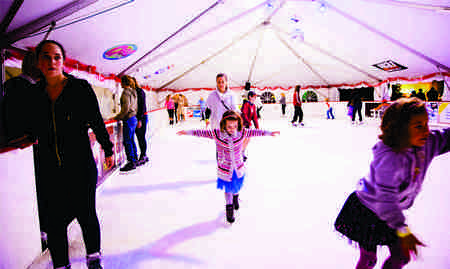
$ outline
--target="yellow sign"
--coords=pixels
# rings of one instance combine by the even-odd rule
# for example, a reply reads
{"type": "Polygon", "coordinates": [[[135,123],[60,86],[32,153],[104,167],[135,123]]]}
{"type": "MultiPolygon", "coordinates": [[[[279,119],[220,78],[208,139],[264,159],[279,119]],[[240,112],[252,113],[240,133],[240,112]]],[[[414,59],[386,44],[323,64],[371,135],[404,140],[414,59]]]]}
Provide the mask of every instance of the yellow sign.
{"type": "Polygon", "coordinates": [[[432,86],[432,82],[426,83],[421,82],[423,83],[409,84],[403,84],[402,83],[400,92],[408,95],[414,90],[417,94],[419,91],[419,89],[422,89],[423,93],[426,93],[432,86]]]}

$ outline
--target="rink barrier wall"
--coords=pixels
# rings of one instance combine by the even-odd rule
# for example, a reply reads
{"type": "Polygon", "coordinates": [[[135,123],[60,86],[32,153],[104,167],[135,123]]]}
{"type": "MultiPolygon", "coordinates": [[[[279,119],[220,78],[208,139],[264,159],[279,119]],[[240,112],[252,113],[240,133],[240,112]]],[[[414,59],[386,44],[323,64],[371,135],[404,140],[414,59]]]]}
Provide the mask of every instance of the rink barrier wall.
{"type": "MultiPolygon", "coordinates": [[[[35,183],[34,174],[33,153],[32,146],[20,150],[14,149],[0,154],[0,169],[2,176],[0,183],[0,220],[2,232],[2,240],[0,240],[0,269],[13,268],[26,268],[40,253],[40,236],[35,183]]],[[[104,154],[93,133],[89,133],[92,147],[99,173],[98,185],[100,185],[126,161],[122,140],[121,121],[105,121],[107,129],[114,144],[115,167],[108,171],[104,165],[104,154]]],[[[148,118],[147,132],[148,150],[147,155],[152,159],[151,143],[153,138],[161,129],[169,126],[168,114],[166,108],[159,108],[147,112],[148,118]]],[[[282,120],[291,121],[293,114],[293,103],[288,103],[286,109],[286,116],[281,118],[281,104],[264,104],[261,113],[264,120],[282,120]]],[[[327,105],[323,102],[302,103],[305,123],[309,119],[326,118],[327,105]]],[[[434,111],[437,116],[430,117],[430,125],[450,126],[450,102],[435,102],[438,108],[434,111]]],[[[347,102],[330,102],[337,120],[349,120],[347,113],[347,102]]],[[[365,118],[371,115],[369,109],[376,106],[381,102],[364,102],[362,112],[365,118]]],[[[194,116],[194,111],[200,108],[196,106],[189,106],[186,110],[188,120],[200,120],[194,116]]],[[[428,103],[426,107],[430,107],[433,103],[428,103]]]]}

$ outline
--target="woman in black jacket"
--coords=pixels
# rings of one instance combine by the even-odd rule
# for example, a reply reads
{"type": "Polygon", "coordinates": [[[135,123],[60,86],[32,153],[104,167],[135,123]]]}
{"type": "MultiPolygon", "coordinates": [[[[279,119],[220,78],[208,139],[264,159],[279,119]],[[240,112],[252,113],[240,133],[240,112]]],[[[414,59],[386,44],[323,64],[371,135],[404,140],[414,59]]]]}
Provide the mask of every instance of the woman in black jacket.
{"type": "Polygon", "coordinates": [[[40,82],[36,83],[36,92],[33,117],[33,134],[38,138],[39,178],[48,207],[48,244],[54,268],[70,268],[68,249],[67,226],[75,217],[78,221],[83,233],[87,256],[87,264],[89,269],[100,269],[100,228],[95,206],[95,197],[97,178],[97,170],[90,144],[88,133],[90,127],[105,152],[107,166],[111,167],[113,163],[113,145],[110,139],[100,112],[97,99],[93,90],[89,83],[85,80],[78,79],[63,72],[65,52],[61,44],[51,40],[44,40],[36,48],[37,65],[43,76],[40,82]]]}

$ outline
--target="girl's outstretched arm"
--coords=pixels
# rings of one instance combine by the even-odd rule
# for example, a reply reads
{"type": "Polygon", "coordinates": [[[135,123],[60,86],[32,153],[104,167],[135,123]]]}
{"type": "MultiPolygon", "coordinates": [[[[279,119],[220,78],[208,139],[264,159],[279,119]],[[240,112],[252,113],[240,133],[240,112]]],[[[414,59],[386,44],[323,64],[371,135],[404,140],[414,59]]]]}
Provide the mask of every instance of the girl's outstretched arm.
{"type": "Polygon", "coordinates": [[[244,129],[244,136],[248,137],[263,136],[274,136],[280,134],[280,131],[272,131],[256,129],[244,129]]]}
{"type": "Polygon", "coordinates": [[[194,136],[207,138],[214,139],[216,130],[209,130],[200,129],[196,130],[182,130],[177,132],[178,135],[189,135],[194,136]]]}

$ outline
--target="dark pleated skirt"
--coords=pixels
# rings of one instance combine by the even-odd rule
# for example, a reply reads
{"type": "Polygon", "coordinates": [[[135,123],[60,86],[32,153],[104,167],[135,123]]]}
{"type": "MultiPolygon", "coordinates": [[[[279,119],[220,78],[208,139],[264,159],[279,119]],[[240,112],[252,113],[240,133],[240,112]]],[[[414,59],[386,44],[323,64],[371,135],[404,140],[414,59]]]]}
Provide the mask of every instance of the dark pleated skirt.
{"type": "Polygon", "coordinates": [[[351,240],[357,242],[359,245],[367,250],[372,250],[379,245],[392,245],[398,240],[395,229],[390,228],[385,221],[381,220],[376,214],[361,203],[355,192],[353,192],[347,199],[336,220],[334,225],[336,230],[351,240]]]}

